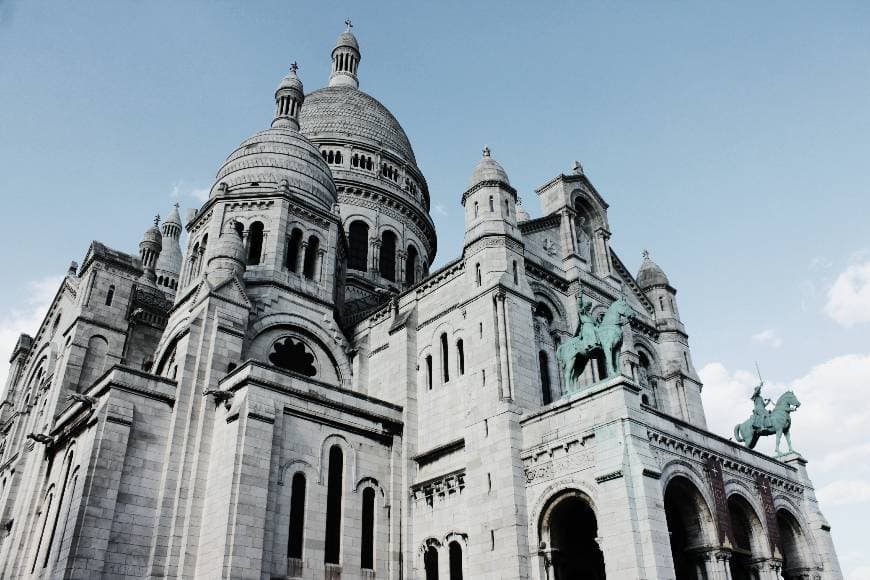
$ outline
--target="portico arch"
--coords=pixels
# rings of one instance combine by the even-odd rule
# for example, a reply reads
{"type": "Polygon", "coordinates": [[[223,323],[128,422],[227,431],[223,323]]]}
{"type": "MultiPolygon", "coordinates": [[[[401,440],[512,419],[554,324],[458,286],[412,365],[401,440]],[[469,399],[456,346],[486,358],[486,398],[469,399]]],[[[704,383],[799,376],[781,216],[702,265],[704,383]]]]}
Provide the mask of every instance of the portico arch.
{"type": "Polygon", "coordinates": [[[593,580],[602,580],[606,579],[604,559],[599,543],[597,518],[589,497],[577,489],[569,489],[553,497],[544,509],[540,518],[540,546],[544,556],[545,578],[552,580],[571,580],[578,578],[593,580]]]}
{"type": "Polygon", "coordinates": [[[667,524],[670,535],[670,542],[676,580],[706,580],[707,573],[704,561],[705,556],[715,545],[712,512],[698,487],[685,475],[680,474],[673,477],[666,485],[664,501],[667,524]]]}
{"type": "Polygon", "coordinates": [[[747,499],[740,494],[735,493],[728,496],[727,503],[734,539],[733,553],[730,564],[732,580],[757,580],[758,576],[756,565],[769,557],[768,551],[765,547],[765,534],[763,525],[755,510],[747,499]]]}
{"type": "Polygon", "coordinates": [[[808,573],[814,569],[812,561],[809,542],[799,521],[789,510],[781,508],[776,510],[776,518],[782,550],[782,577],[786,580],[797,580],[809,577],[808,573]]]}

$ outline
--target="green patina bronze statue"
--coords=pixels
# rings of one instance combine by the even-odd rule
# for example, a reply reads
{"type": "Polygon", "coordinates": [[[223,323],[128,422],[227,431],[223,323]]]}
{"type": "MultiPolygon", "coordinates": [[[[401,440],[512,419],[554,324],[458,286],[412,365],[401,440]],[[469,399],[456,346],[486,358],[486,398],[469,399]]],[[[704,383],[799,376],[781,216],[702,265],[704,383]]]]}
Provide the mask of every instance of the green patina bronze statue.
{"type": "Polygon", "coordinates": [[[556,356],[563,370],[566,392],[570,394],[576,392],[575,381],[583,372],[589,360],[604,356],[607,378],[619,374],[620,352],[623,340],[623,326],[634,317],[634,312],[623,295],[609,306],[600,323],[596,323],[591,313],[592,303],[583,299],[582,288],[578,294],[577,306],[578,310],[578,323],[574,336],[558,347],[556,356]]]}
{"type": "Polygon", "coordinates": [[[779,397],[772,410],[768,410],[767,406],[771,401],[762,397],[761,392],[763,381],[755,387],[751,399],[754,405],[753,415],[747,420],[735,426],[734,431],[734,437],[736,441],[745,443],[746,447],[753,449],[761,436],[776,434],[775,454],[780,455],[780,440],[784,433],[790,452],[794,452],[790,436],[790,427],[791,423],[790,414],[800,406],[800,402],[792,391],[787,391],[779,397]]]}

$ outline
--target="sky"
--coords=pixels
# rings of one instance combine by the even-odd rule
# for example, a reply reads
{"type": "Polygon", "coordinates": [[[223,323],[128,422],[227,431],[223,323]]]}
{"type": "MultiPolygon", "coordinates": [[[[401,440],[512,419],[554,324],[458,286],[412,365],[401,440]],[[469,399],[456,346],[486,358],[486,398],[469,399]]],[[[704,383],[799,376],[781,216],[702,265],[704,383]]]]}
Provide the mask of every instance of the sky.
{"type": "Polygon", "coordinates": [[[748,415],[756,360],[772,396],[791,387],[804,404],[794,416],[793,443],[805,456],[849,580],[870,580],[864,523],[870,520],[870,197],[870,4],[859,2],[500,2],[376,3],[322,2],[0,1],[0,188],[6,215],[0,238],[0,257],[8,270],[0,289],[0,351],[9,354],[20,331],[33,333],[71,260],[81,261],[92,238],[132,254],[155,213],[166,214],[177,200],[183,208],[199,206],[223,160],[241,141],[271,122],[274,89],[294,60],[308,92],[327,83],[331,47],[349,17],[361,45],[360,84],[393,112],[406,130],[430,189],[439,242],[436,268],[461,252],[460,195],[485,143],[506,170],[532,216],[541,215],[534,189],[578,161],[610,206],[611,245],[633,272],[645,247],[670,277],[688,330],[711,429],[723,436],[748,415]]]}

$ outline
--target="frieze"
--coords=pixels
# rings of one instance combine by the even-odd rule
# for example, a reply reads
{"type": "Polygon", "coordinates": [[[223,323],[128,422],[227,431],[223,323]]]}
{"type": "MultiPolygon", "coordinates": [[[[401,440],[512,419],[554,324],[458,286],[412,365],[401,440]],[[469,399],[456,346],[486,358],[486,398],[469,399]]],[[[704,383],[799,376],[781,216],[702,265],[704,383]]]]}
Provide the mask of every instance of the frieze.
{"type": "Polygon", "coordinates": [[[466,248],[465,255],[466,259],[487,248],[504,247],[518,253],[523,253],[524,249],[524,245],[519,241],[510,237],[499,235],[490,235],[476,241],[466,248]]]}
{"type": "Polygon", "coordinates": [[[411,499],[416,503],[424,503],[429,507],[434,507],[436,500],[440,503],[445,501],[450,497],[462,493],[465,488],[465,470],[462,469],[416,484],[411,487],[410,494],[411,499]]]}
{"type": "Polygon", "coordinates": [[[586,439],[575,438],[537,449],[523,458],[525,476],[527,485],[552,479],[572,473],[592,468],[594,464],[594,448],[585,446],[586,439]]]}
{"type": "MultiPolygon", "coordinates": [[[[804,494],[804,487],[794,481],[782,478],[775,475],[734,459],[693,444],[687,441],[656,431],[648,430],[647,435],[653,446],[654,452],[660,450],[670,454],[689,458],[698,463],[705,464],[709,457],[718,460],[725,472],[747,478],[754,481],[758,476],[765,478],[771,485],[792,494],[800,495],[804,494]]],[[[656,452],[660,467],[665,463],[666,456],[656,452]]]]}

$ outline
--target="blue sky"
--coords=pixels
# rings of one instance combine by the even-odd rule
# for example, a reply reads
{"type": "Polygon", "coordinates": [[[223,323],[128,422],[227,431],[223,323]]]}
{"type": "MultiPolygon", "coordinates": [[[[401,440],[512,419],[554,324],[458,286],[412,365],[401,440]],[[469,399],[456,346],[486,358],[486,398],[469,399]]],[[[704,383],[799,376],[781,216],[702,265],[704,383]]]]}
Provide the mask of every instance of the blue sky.
{"type": "Polygon", "coordinates": [[[438,264],[456,257],[462,243],[459,197],[484,144],[489,144],[534,216],[539,212],[534,189],[578,159],[610,206],[612,245],[634,271],[646,246],[677,288],[681,311],[690,333],[695,362],[705,379],[711,426],[720,433],[748,411],[749,372],[756,358],[769,382],[804,388],[804,406],[795,418],[795,443],[807,456],[849,578],[870,578],[870,565],[856,521],[870,518],[870,408],[862,397],[870,388],[870,105],[870,3],[740,2],[428,3],[411,9],[408,3],[194,2],[53,2],[0,0],[0,184],[6,215],[0,246],[8,282],[0,287],[0,345],[8,351],[19,329],[34,331],[40,308],[71,260],[80,260],[92,238],[132,253],[155,212],[166,213],[175,199],[190,208],[236,144],[271,121],[273,90],[295,59],[308,91],[326,84],[330,50],[345,18],[352,17],[362,48],[361,87],[385,103],[404,125],[430,187],[439,239],[438,264]]]}

